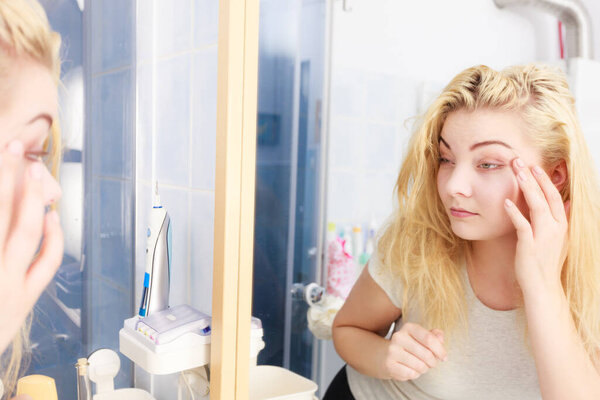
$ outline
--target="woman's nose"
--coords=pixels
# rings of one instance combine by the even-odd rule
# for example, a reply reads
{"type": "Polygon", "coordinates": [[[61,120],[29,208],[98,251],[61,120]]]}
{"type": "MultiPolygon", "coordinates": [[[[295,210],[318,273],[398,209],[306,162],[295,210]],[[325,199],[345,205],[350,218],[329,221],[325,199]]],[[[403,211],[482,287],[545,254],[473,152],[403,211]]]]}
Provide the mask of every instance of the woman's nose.
{"type": "Polygon", "coordinates": [[[449,194],[453,196],[457,195],[461,195],[469,198],[472,194],[472,184],[470,176],[469,178],[469,173],[465,168],[455,167],[449,177],[447,184],[447,189],[449,194]]]}
{"type": "Polygon", "coordinates": [[[42,180],[43,192],[44,199],[45,205],[50,205],[56,202],[60,199],[62,195],[62,191],[59,184],[54,177],[47,168],[43,168],[42,180]]]}

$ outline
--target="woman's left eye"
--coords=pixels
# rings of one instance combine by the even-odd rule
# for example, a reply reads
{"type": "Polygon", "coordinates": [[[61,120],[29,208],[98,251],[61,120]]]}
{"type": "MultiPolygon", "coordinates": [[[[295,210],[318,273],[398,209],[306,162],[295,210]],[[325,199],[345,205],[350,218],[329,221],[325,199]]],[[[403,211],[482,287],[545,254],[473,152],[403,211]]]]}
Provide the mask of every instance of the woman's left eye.
{"type": "Polygon", "coordinates": [[[40,162],[44,163],[47,161],[48,155],[49,153],[45,151],[27,151],[29,152],[25,152],[25,157],[29,160],[35,162],[40,162]]]}
{"type": "Polygon", "coordinates": [[[480,166],[482,166],[483,169],[497,169],[501,167],[501,165],[500,164],[490,163],[481,163],[480,166]]]}

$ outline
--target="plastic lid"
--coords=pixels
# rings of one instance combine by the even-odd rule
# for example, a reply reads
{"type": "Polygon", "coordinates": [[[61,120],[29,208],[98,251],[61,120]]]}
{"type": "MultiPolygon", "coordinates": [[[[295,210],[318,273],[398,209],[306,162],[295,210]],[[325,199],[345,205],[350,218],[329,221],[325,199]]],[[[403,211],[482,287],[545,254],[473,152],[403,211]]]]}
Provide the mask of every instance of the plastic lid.
{"type": "Polygon", "coordinates": [[[255,317],[252,317],[251,322],[251,328],[252,330],[257,329],[262,329],[262,324],[261,320],[255,317]]]}

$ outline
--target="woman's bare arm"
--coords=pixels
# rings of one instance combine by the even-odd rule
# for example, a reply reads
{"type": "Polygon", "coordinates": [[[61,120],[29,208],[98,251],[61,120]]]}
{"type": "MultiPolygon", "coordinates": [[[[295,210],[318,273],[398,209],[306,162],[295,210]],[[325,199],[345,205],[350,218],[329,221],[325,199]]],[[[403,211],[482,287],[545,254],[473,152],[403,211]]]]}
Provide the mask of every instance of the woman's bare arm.
{"type": "Polygon", "coordinates": [[[339,355],[351,366],[362,374],[383,379],[389,378],[389,374],[382,368],[389,343],[384,337],[389,330],[391,324],[401,316],[402,311],[391,302],[387,295],[372,278],[366,265],[345,302],[344,306],[339,310],[333,323],[332,332],[334,345],[339,355]]]}

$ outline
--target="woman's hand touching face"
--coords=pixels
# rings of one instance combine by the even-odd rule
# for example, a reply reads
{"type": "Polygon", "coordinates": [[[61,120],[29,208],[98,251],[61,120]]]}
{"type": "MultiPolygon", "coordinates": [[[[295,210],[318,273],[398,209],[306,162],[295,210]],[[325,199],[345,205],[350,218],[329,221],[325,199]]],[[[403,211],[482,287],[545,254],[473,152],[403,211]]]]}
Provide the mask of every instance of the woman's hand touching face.
{"type": "MultiPolygon", "coordinates": [[[[518,282],[523,291],[533,292],[539,290],[561,288],[561,271],[566,258],[568,239],[568,218],[570,206],[570,201],[563,202],[560,194],[555,184],[541,167],[537,166],[530,168],[522,160],[517,158],[513,162],[514,171],[530,211],[530,222],[508,198],[504,206],[516,229],[518,239],[515,260],[515,271],[518,282]]],[[[557,170],[557,179],[563,182],[566,178],[566,168],[563,163],[557,170]]]]}
{"type": "Polygon", "coordinates": [[[63,239],[62,232],[56,211],[45,212],[46,204],[43,194],[43,163],[26,161],[23,152],[23,145],[16,140],[10,144],[8,150],[0,153],[0,349],[4,350],[17,332],[42,292],[54,275],[62,259],[63,249],[63,239]],[[16,189],[21,186],[20,192],[16,189]]]}
{"type": "Polygon", "coordinates": [[[47,68],[29,59],[17,60],[3,79],[10,79],[10,89],[3,90],[0,111],[0,352],[4,351],[22,325],[26,317],[60,265],[63,253],[63,236],[57,213],[53,211],[46,213],[47,206],[58,200],[61,194],[58,184],[42,161],[43,147],[57,113],[57,91],[56,84],[47,68]]]}

